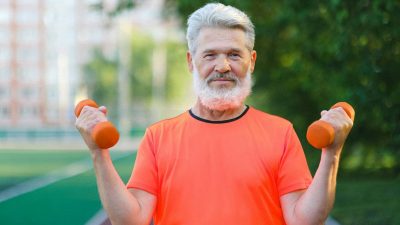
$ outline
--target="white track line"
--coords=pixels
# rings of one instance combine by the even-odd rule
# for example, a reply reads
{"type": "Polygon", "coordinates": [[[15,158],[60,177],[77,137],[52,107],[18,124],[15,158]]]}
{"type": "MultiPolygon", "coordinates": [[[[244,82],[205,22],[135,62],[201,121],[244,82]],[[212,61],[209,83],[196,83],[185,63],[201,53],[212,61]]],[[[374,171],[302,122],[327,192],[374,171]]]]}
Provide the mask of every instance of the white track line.
{"type": "Polygon", "coordinates": [[[66,167],[62,168],[63,169],[53,171],[43,176],[37,177],[21,183],[15,185],[5,190],[0,192],[0,203],[21,195],[28,193],[56,182],[76,175],[87,171],[92,168],[91,163],[88,159],[84,159],[86,160],[81,161],[71,164],[66,167]]]}
{"type": "Polygon", "coordinates": [[[325,225],[340,225],[338,221],[337,221],[331,217],[328,217],[327,222],[326,220],[325,225]]]}
{"type": "MultiPolygon", "coordinates": [[[[61,169],[53,171],[43,176],[38,177],[12,186],[5,190],[0,192],[0,203],[27,193],[31,192],[59,181],[68,178],[85,172],[92,169],[92,163],[90,159],[85,159],[69,165],[61,169]]],[[[132,153],[127,153],[115,158],[114,161],[127,156],[132,153]]]]}
{"type": "Polygon", "coordinates": [[[108,217],[104,210],[102,209],[98,211],[90,220],[85,223],[85,225],[99,225],[104,223],[108,217]]]}

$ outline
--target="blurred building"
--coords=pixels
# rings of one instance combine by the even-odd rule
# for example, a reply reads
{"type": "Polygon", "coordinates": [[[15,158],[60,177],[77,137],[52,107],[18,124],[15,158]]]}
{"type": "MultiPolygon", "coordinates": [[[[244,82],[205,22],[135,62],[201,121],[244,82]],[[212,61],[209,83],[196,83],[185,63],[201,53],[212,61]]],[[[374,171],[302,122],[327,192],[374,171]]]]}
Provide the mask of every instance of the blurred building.
{"type": "Polygon", "coordinates": [[[44,137],[53,136],[78,135],[74,127],[75,117],[73,113],[76,101],[85,98],[88,93],[83,84],[83,68],[93,57],[93,49],[100,48],[105,56],[113,59],[118,58],[118,89],[118,124],[121,132],[125,134],[129,133],[133,126],[144,125],[161,117],[161,115],[173,114],[177,111],[182,111],[179,107],[164,104],[166,72],[166,49],[162,43],[166,38],[184,41],[184,37],[179,28],[179,24],[176,19],[165,20],[162,16],[164,0],[132,0],[135,4],[133,9],[121,12],[115,17],[109,17],[109,13],[115,11],[118,6],[119,0],[0,0],[0,138],[42,134],[48,132],[44,137]],[[153,100],[150,109],[136,108],[129,98],[128,72],[130,52],[130,39],[133,28],[149,34],[157,45],[153,54],[152,79],[153,100]]]}
{"type": "Polygon", "coordinates": [[[80,67],[90,58],[91,49],[95,46],[106,45],[109,40],[105,27],[108,18],[100,12],[93,10],[91,6],[99,2],[95,0],[69,0],[65,1],[53,0],[0,0],[0,130],[26,130],[32,128],[38,129],[71,128],[75,119],[73,115],[73,105],[80,81],[81,73],[80,67]]]}

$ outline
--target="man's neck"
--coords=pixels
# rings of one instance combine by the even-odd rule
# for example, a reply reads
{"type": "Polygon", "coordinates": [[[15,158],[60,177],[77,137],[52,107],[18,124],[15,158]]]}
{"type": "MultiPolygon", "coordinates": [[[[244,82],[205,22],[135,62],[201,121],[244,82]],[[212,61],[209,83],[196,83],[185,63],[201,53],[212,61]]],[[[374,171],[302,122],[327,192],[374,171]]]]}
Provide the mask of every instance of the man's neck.
{"type": "Polygon", "coordinates": [[[226,110],[214,110],[210,109],[205,106],[198,100],[193,108],[191,109],[192,113],[201,118],[206,120],[215,121],[222,121],[226,120],[233,119],[239,116],[245,111],[246,107],[243,103],[239,107],[235,108],[231,108],[226,110]]]}

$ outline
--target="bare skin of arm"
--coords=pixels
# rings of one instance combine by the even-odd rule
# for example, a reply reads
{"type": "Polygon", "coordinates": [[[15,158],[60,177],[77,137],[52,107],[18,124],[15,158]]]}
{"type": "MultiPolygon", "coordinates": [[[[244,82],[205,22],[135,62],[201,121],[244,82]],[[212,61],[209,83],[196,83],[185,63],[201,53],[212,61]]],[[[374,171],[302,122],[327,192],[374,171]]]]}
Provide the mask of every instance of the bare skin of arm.
{"type": "Polygon", "coordinates": [[[281,203],[285,220],[288,225],[296,224],[297,225],[317,225],[324,224],[334,204],[336,188],[336,182],[339,164],[340,155],[345,141],[352,127],[353,123],[342,108],[336,108],[321,113],[321,119],[331,124],[335,130],[335,138],[334,143],[322,150],[321,159],[318,168],[311,184],[306,190],[300,190],[281,196],[281,203]]]}
{"type": "Polygon", "coordinates": [[[104,208],[107,213],[112,224],[118,224],[149,225],[156,203],[156,196],[142,190],[134,189],[127,189],[124,183],[117,172],[112,162],[108,149],[100,149],[94,142],[91,136],[91,132],[97,123],[107,120],[105,115],[106,111],[106,107],[94,108],[85,106],[76,121],[76,126],[89,149],[91,154],[100,198],[104,208]]]}

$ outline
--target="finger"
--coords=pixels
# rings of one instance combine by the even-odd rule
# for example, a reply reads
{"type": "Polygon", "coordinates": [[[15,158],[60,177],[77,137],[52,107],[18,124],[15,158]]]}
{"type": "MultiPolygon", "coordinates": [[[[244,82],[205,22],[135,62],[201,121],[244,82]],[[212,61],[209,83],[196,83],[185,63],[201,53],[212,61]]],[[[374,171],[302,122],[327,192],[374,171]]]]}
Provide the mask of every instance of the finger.
{"type": "Polygon", "coordinates": [[[321,110],[321,117],[325,115],[328,111],[327,110],[323,110],[322,112],[321,110]]]}
{"type": "Polygon", "coordinates": [[[90,110],[87,111],[78,118],[77,118],[76,122],[76,126],[78,129],[79,130],[85,133],[91,133],[94,127],[98,124],[107,120],[104,114],[100,111],[96,109],[92,109],[89,111],[90,110]]]}
{"type": "Polygon", "coordinates": [[[335,117],[341,120],[349,120],[349,119],[351,120],[349,116],[346,112],[342,107],[337,107],[330,110],[331,112],[332,110],[332,114],[336,116],[335,117]]]}
{"type": "Polygon", "coordinates": [[[96,124],[107,120],[105,114],[106,110],[107,111],[104,107],[102,110],[97,109],[99,108],[88,107],[84,107],[80,115],[77,119],[77,123],[80,123],[92,126],[92,123],[96,124]]]}
{"type": "Polygon", "coordinates": [[[349,118],[350,118],[350,117],[344,109],[345,108],[340,107],[338,107],[334,109],[337,109],[338,112],[343,115],[349,118]]]}
{"type": "Polygon", "coordinates": [[[88,114],[88,113],[93,111],[93,110],[97,108],[95,108],[91,106],[86,105],[84,106],[83,107],[78,117],[78,118],[84,116],[82,115],[88,114]]]}
{"type": "Polygon", "coordinates": [[[101,106],[98,108],[103,114],[104,112],[104,115],[107,115],[107,108],[105,106],[101,106]]]}

